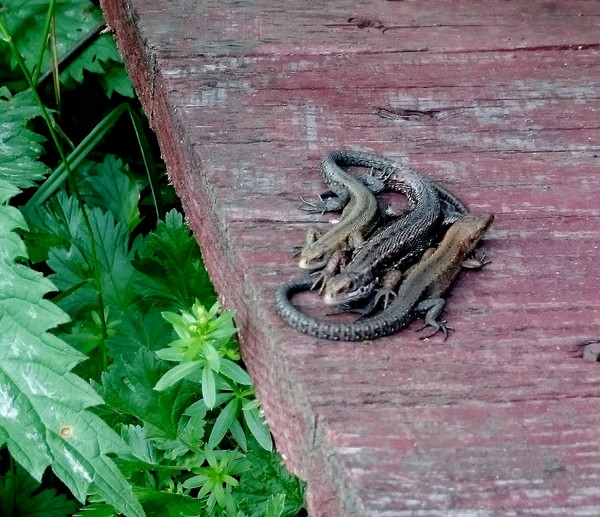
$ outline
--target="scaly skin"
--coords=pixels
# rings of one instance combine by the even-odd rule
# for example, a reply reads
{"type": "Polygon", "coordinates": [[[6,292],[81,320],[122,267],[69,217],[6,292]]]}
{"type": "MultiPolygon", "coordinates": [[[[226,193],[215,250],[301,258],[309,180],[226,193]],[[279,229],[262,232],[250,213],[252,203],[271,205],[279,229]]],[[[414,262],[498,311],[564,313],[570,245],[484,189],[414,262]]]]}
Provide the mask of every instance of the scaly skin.
{"type": "MultiPolygon", "coordinates": [[[[407,325],[421,312],[428,310],[425,320],[435,331],[442,330],[446,336],[448,326],[436,319],[443,309],[444,301],[441,297],[451,286],[459,272],[464,261],[474,248],[493,220],[493,214],[468,214],[451,226],[438,247],[429,257],[417,263],[409,270],[406,278],[401,285],[398,294],[388,307],[380,313],[352,323],[340,323],[310,316],[291,304],[290,298],[294,293],[309,290],[313,282],[310,278],[289,282],[279,288],[276,295],[276,309],[280,316],[295,329],[315,337],[332,340],[359,341],[373,339],[394,333],[407,325]]],[[[479,262],[481,267],[486,262],[479,262]]]]}
{"type": "Polygon", "coordinates": [[[337,305],[350,303],[365,298],[373,293],[374,289],[380,284],[383,271],[391,267],[403,271],[419,259],[426,250],[432,246],[445,229],[459,218],[466,214],[466,209],[462,203],[446,190],[403,165],[385,158],[379,158],[380,167],[392,170],[385,182],[385,189],[402,192],[408,197],[411,210],[391,222],[379,230],[359,249],[350,262],[340,273],[328,279],[324,288],[324,302],[329,305],[337,305]]]}
{"type": "Polygon", "coordinates": [[[380,218],[379,207],[374,194],[358,179],[341,169],[338,165],[345,165],[370,166],[370,163],[362,158],[363,153],[348,151],[336,151],[325,156],[321,163],[322,174],[330,189],[344,202],[348,199],[339,222],[329,231],[313,242],[307,242],[300,253],[299,266],[304,269],[317,269],[325,267],[332,256],[335,252],[354,249],[361,244],[366,236],[374,229],[380,218]]]}

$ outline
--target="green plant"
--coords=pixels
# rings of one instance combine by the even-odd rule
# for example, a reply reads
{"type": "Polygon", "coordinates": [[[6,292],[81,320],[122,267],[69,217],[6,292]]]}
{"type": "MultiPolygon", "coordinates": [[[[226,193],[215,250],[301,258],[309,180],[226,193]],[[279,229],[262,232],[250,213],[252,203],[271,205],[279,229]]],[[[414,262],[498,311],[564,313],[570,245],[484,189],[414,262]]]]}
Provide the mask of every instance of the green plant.
{"type": "Polygon", "coordinates": [[[70,515],[79,507],[79,515],[176,515],[291,516],[303,511],[303,485],[283,469],[276,454],[234,339],[233,313],[220,310],[196,245],[178,210],[165,208],[165,200],[174,199],[160,174],[138,104],[123,98],[133,92],[109,35],[81,39],[77,36],[101,24],[100,11],[86,0],[7,1],[0,8],[0,69],[6,71],[7,84],[0,87],[0,343],[0,461],[0,502],[4,514],[28,514],[42,507],[47,515],[70,515]],[[90,131],[68,134],[62,126],[75,118],[59,104],[65,91],[95,77],[107,97],[121,96],[105,104],[90,131]],[[127,119],[139,152],[133,156],[119,156],[103,149],[127,119]],[[65,67],[53,84],[45,80],[50,69],[57,78],[60,67],[65,67]]]}

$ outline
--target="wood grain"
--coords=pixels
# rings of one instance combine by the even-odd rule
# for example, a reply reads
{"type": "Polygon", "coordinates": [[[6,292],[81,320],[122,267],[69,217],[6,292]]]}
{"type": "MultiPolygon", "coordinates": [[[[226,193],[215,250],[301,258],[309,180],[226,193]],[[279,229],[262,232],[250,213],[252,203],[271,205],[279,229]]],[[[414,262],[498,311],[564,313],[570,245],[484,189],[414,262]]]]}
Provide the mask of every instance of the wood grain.
{"type": "Polygon", "coordinates": [[[600,338],[600,3],[591,1],[410,1],[322,2],[103,0],[102,4],[150,120],[223,304],[236,309],[242,349],[278,446],[289,468],[308,481],[311,516],[496,515],[600,515],[600,454],[596,442],[600,418],[600,366],[577,357],[577,349],[600,338]],[[448,300],[446,317],[456,330],[444,344],[437,338],[420,342],[412,327],[399,334],[370,343],[332,343],[297,334],[278,319],[272,304],[276,285],[299,273],[292,253],[310,226],[327,227],[327,219],[298,210],[298,197],[324,190],[317,165],[322,154],[337,148],[360,148],[400,158],[453,191],[474,211],[492,211],[497,217],[482,246],[493,264],[479,272],[464,272],[448,300]]]}

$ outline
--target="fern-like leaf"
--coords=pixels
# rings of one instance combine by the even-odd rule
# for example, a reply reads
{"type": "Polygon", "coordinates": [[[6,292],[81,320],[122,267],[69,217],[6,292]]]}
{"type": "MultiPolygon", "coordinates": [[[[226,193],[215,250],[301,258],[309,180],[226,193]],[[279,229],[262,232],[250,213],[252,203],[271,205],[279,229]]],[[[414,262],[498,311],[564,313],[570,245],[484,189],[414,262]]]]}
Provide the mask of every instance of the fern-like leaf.
{"type": "MultiPolygon", "coordinates": [[[[114,91],[128,97],[134,97],[133,88],[128,78],[123,64],[111,35],[104,34],[91,41],[60,75],[61,83],[66,87],[71,88],[84,81],[84,72],[98,74],[109,98],[114,91]]],[[[38,63],[40,47],[44,44],[41,40],[45,35],[41,29],[44,25],[50,3],[49,0],[4,0],[1,5],[8,29],[29,70],[33,70],[38,63]]],[[[87,32],[94,29],[102,20],[101,10],[88,0],[56,1],[53,14],[56,30],[56,51],[59,59],[76,47],[87,32]]],[[[7,47],[0,45],[0,66],[16,70],[19,66],[7,47]]],[[[40,73],[50,70],[50,53],[47,46],[40,73]]]]}
{"type": "Polygon", "coordinates": [[[173,210],[166,214],[165,222],[159,221],[156,230],[147,237],[136,252],[136,257],[133,261],[133,265],[141,274],[136,286],[141,295],[147,298],[164,302],[169,305],[184,309],[191,306],[196,299],[202,299],[208,304],[216,298],[213,288],[203,264],[197,242],[193,237],[189,228],[184,224],[182,215],[173,210]]]}

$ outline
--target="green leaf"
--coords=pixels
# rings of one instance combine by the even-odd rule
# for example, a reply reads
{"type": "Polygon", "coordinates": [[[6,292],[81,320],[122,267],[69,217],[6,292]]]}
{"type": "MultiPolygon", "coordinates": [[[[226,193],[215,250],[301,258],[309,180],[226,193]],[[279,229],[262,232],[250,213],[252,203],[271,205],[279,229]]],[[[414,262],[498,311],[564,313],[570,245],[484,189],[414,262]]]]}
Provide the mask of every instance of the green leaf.
{"type": "Polygon", "coordinates": [[[194,476],[190,477],[184,481],[183,486],[189,489],[202,487],[201,486],[211,478],[206,474],[199,474],[194,476]]]}
{"type": "Polygon", "coordinates": [[[89,206],[94,206],[111,212],[116,221],[124,224],[131,231],[140,223],[138,204],[140,196],[140,191],[137,185],[126,173],[128,169],[124,163],[113,155],[106,155],[103,163],[86,162],[77,172],[81,179],[79,185],[81,195],[89,206]]]}
{"type": "Polygon", "coordinates": [[[160,391],[155,390],[154,386],[162,376],[170,371],[166,364],[156,359],[155,354],[142,348],[137,353],[131,360],[116,360],[102,375],[99,391],[111,408],[120,412],[134,416],[140,421],[151,425],[153,435],[176,440],[178,433],[178,429],[183,414],[186,409],[198,396],[198,388],[191,383],[185,383],[173,384],[160,391]]]}
{"type": "Polygon", "coordinates": [[[271,451],[273,446],[270,432],[264,420],[259,413],[259,409],[255,404],[244,405],[243,409],[242,409],[245,421],[252,434],[259,444],[267,451],[271,451]]]}
{"type": "Polygon", "coordinates": [[[219,373],[220,367],[220,357],[218,351],[209,343],[205,343],[202,348],[202,351],[205,357],[207,362],[207,366],[212,370],[219,373]]]}
{"type": "Polygon", "coordinates": [[[51,517],[68,517],[78,508],[78,504],[73,500],[69,500],[62,494],[58,494],[54,488],[42,488],[22,467],[16,466],[0,478],[0,508],[4,516],[51,517]]]}
{"type": "Polygon", "coordinates": [[[20,189],[12,184],[6,180],[0,177],[0,203],[4,204],[10,199],[20,193],[20,189]]]}
{"type": "MultiPolygon", "coordinates": [[[[144,513],[130,486],[108,455],[126,453],[126,446],[119,436],[87,408],[100,404],[102,400],[90,385],[69,370],[86,358],[47,331],[68,321],[68,316],[59,308],[44,298],[47,293],[55,289],[53,284],[39,273],[17,263],[14,259],[25,255],[23,246],[16,245],[18,237],[12,230],[25,224],[12,207],[4,207],[0,212],[0,249],[6,250],[0,257],[0,275],[3,287],[0,291],[0,442],[7,445],[11,456],[34,478],[39,481],[47,467],[51,466],[54,472],[80,501],[84,501],[92,485],[104,499],[129,517],[142,517],[144,513]]],[[[19,142],[4,142],[3,152],[10,153],[19,142]]],[[[10,177],[4,176],[3,181],[11,181],[10,177]]]]}
{"type": "Polygon", "coordinates": [[[148,236],[139,248],[136,257],[133,262],[134,267],[140,272],[137,288],[141,295],[184,309],[191,307],[197,297],[202,299],[205,304],[211,303],[216,297],[201,259],[199,248],[188,227],[184,225],[182,216],[174,210],[167,214],[165,222],[159,222],[155,231],[148,236]]]}
{"type": "Polygon", "coordinates": [[[285,507],[285,494],[274,494],[268,499],[265,510],[265,517],[281,517],[284,515],[285,507]]]}
{"type": "Polygon", "coordinates": [[[202,361],[190,361],[178,365],[168,370],[159,380],[154,387],[154,389],[159,391],[164,390],[172,386],[181,380],[198,371],[202,368],[202,361]]]}
{"type": "Polygon", "coordinates": [[[43,151],[42,143],[46,140],[41,136],[28,129],[28,122],[41,114],[41,110],[35,103],[33,95],[29,92],[24,92],[12,97],[4,87],[0,92],[0,178],[15,187],[24,188],[32,186],[34,182],[44,177],[49,171],[48,167],[38,160],[43,151]]]}
{"type": "Polygon", "coordinates": [[[125,68],[120,62],[109,62],[105,69],[103,74],[99,75],[99,80],[108,98],[112,98],[113,93],[115,92],[125,97],[134,98],[135,96],[133,85],[125,68]]]}
{"type": "Polygon", "coordinates": [[[275,494],[285,494],[285,505],[283,516],[296,516],[304,507],[304,495],[305,487],[304,483],[290,473],[284,468],[278,455],[265,450],[253,440],[249,443],[249,449],[245,459],[251,464],[252,468],[242,472],[239,478],[240,484],[233,493],[239,508],[250,517],[264,517],[270,498],[275,494]]]}
{"type": "Polygon", "coordinates": [[[128,104],[122,103],[116,107],[99,122],[94,128],[77,146],[67,157],[67,164],[61,162],[48,178],[31,197],[27,203],[28,206],[44,203],[62,186],[68,176],[67,165],[73,170],[77,168],[88,156],[95,147],[115,125],[123,113],[130,109],[128,104]]]}
{"type": "Polygon", "coordinates": [[[229,430],[232,436],[241,449],[245,452],[248,448],[248,443],[244,429],[237,418],[233,420],[229,428],[229,430]]]}
{"type": "MultiPolygon", "coordinates": [[[[50,67],[50,53],[46,41],[41,39],[47,36],[42,29],[44,27],[49,4],[48,0],[4,0],[3,8],[6,13],[4,17],[10,33],[29,70],[33,70],[38,62],[40,46],[46,47],[41,71],[47,71],[50,67]]],[[[112,69],[121,69],[124,73],[124,67],[111,35],[105,33],[92,40],[60,76],[62,84],[68,87],[73,87],[84,80],[84,70],[105,77],[103,82],[108,94],[115,90],[125,95],[133,96],[132,88],[126,88],[122,75],[114,84],[112,78],[118,73],[112,69]]],[[[88,0],[76,0],[62,1],[55,2],[54,17],[56,32],[56,46],[59,59],[80,43],[82,39],[102,21],[102,12],[88,0]]],[[[16,60],[8,51],[8,46],[1,46],[0,51],[0,64],[5,68],[9,65],[13,70],[17,68],[16,60]]]]}
{"type": "Polygon", "coordinates": [[[120,324],[108,338],[105,343],[109,355],[113,358],[121,358],[126,361],[131,361],[142,348],[153,351],[167,345],[172,338],[172,327],[162,318],[158,309],[151,308],[142,312],[138,307],[133,306],[120,315],[120,324]]]}
{"type": "Polygon", "coordinates": [[[231,426],[233,421],[235,420],[240,409],[240,404],[239,399],[233,398],[220,412],[215,422],[207,443],[208,447],[212,449],[216,448],[220,443],[231,426]]]}
{"type": "MultiPolygon", "coordinates": [[[[67,293],[58,304],[74,318],[93,309],[98,310],[97,292],[99,287],[102,291],[105,307],[109,308],[118,315],[122,312],[128,310],[135,300],[133,269],[131,265],[131,253],[129,249],[129,232],[123,224],[114,222],[112,215],[93,208],[88,213],[93,235],[89,235],[84,224],[72,231],[72,246],[68,249],[54,248],[49,252],[48,266],[56,272],[50,276],[60,290],[67,293]],[[92,252],[92,239],[96,241],[97,257],[97,264],[94,263],[92,252]],[[95,286],[94,266],[98,267],[100,286],[95,286]]],[[[78,220],[75,208],[73,216],[78,220]]]]}
{"type": "Polygon", "coordinates": [[[103,502],[96,501],[88,504],[81,508],[78,512],[74,514],[77,517],[117,517],[117,513],[115,509],[111,506],[103,502]]]}
{"type": "Polygon", "coordinates": [[[216,391],[215,378],[212,370],[208,366],[204,366],[202,373],[202,391],[203,399],[208,408],[211,409],[215,407],[216,399],[216,391]]]}
{"type": "Polygon", "coordinates": [[[219,372],[223,375],[227,377],[232,380],[238,384],[243,385],[252,385],[251,379],[249,375],[244,369],[234,362],[224,358],[221,358],[220,363],[220,368],[219,372]]]}
{"type": "Polygon", "coordinates": [[[138,488],[136,493],[149,516],[174,517],[197,517],[203,514],[203,503],[197,499],[184,494],[170,493],[160,491],[147,488],[138,488]]]}
{"type": "Polygon", "coordinates": [[[36,263],[47,260],[50,249],[54,247],[58,248],[63,247],[68,248],[74,236],[78,234],[80,228],[84,225],[81,212],[74,198],[70,198],[63,192],[59,192],[56,196],[44,204],[25,205],[21,210],[26,219],[29,230],[24,236],[32,262],[36,263]]]}
{"type": "MultiPolygon", "coordinates": [[[[137,425],[124,425],[121,429],[121,435],[125,442],[129,445],[132,455],[146,465],[153,465],[157,463],[157,456],[156,449],[153,444],[148,438],[145,427],[137,425]]],[[[127,400],[119,401],[122,407],[129,405],[127,400]]],[[[137,414],[137,408],[132,409],[128,408],[129,412],[136,411],[137,414]]],[[[138,463],[136,470],[141,470],[138,463]]],[[[125,473],[126,476],[132,474],[130,473],[125,473]]],[[[121,465],[125,462],[120,461],[121,465]]]]}
{"type": "Polygon", "coordinates": [[[161,359],[166,361],[177,362],[181,362],[185,360],[184,352],[181,349],[170,347],[164,348],[156,351],[156,355],[161,359]]]}
{"type": "Polygon", "coordinates": [[[87,383],[68,370],[84,358],[61,341],[46,332],[48,328],[67,321],[66,315],[53,304],[42,298],[45,292],[53,288],[51,283],[40,274],[20,265],[0,260],[0,276],[5,284],[0,294],[0,406],[4,407],[0,414],[0,436],[7,443],[12,456],[36,479],[40,480],[47,465],[51,464],[54,471],[79,500],[83,500],[92,482],[107,501],[130,515],[143,515],[141,508],[134,497],[130,487],[106,454],[124,451],[124,445],[116,434],[101,420],[85,409],[102,401],[87,383]]]}
{"type": "Polygon", "coordinates": [[[115,91],[125,97],[134,98],[134,90],[117,49],[112,34],[101,34],[79,55],[73,61],[61,75],[61,82],[68,88],[73,88],[84,82],[84,71],[96,74],[107,96],[111,98],[115,91]]]}
{"type": "Polygon", "coordinates": [[[27,257],[27,252],[25,244],[14,231],[17,229],[26,229],[26,224],[20,212],[16,208],[8,206],[0,206],[0,241],[2,252],[5,257],[15,259],[27,257]]]}

